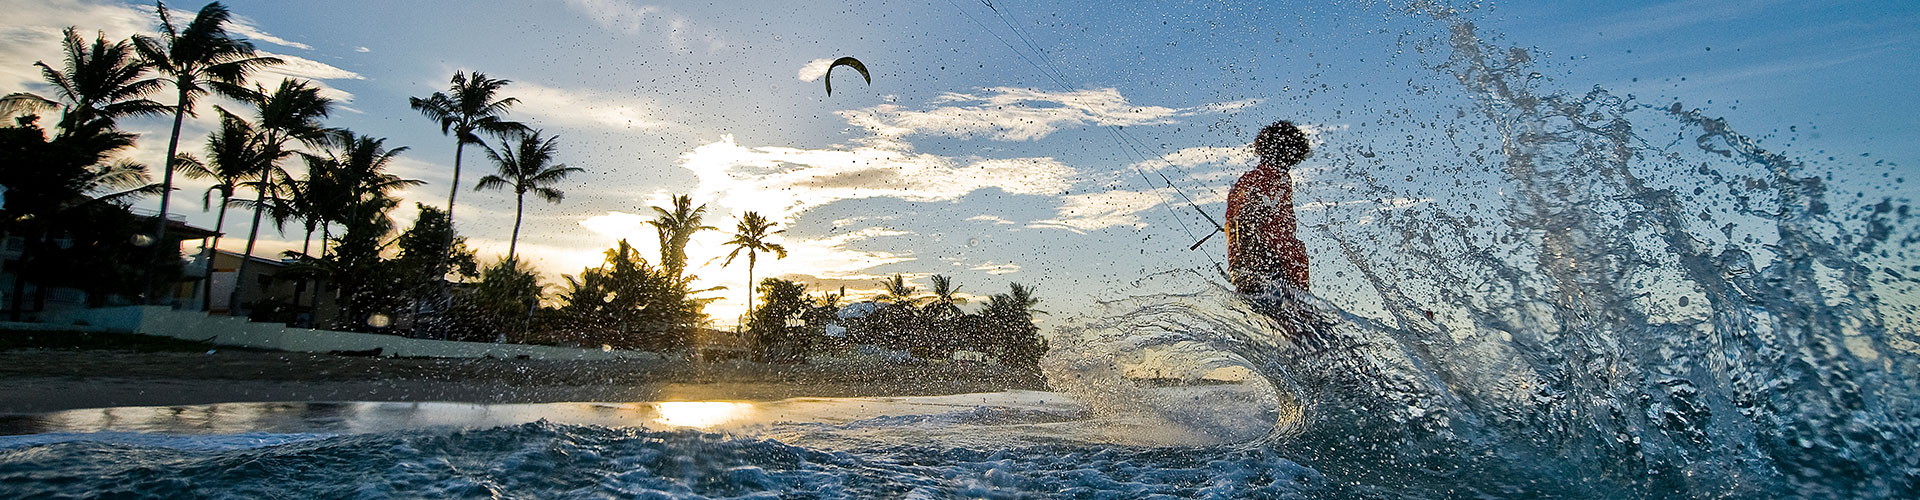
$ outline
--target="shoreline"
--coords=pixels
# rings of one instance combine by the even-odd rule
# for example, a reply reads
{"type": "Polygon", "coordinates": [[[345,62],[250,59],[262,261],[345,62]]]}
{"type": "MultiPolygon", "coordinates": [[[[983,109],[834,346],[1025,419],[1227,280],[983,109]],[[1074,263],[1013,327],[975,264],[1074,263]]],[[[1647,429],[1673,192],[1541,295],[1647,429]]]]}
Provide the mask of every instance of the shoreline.
{"type": "Polygon", "coordinates": [[[339,401],[505,403],[692,401],[770,401],[802,397],[869,397],[922,396],[1047,389],[1043,377],[994,366],[933,364],[896,365],[848,360],[829,363],[786,365],[736,361],[697,363],[680,359],[573,361],[487,359],[387,358],[226,349],[194,350],[135,350],[88,348],[16,348],[0,350],[0,414],[34,414],[76,409],[130,406],[174,406],[245,402],[335,402],[339,401]]]}

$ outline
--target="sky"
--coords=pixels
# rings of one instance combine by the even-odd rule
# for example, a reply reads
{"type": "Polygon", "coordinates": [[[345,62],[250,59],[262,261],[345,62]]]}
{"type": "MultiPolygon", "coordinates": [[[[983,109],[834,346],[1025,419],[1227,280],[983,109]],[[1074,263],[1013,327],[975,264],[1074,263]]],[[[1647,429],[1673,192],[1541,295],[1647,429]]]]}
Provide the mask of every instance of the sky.
{"type": "MultiPolygon", "coordinates": [[[[1371,198],[1325,174],[1351,155],[1399,154],[1410,162],[1446,163],[1414,151],[1386,151],[1395,126],[1458,125],[1440,112],[1467,104],[1436,64],[1446,28],[1403,10],[1404,2],[1165,2],[1119,7],[1107,2],[994,1],[677,3],[621,0],[301,2],[235,0],[236,31],[287,63],[255,79],[315,79],[339,104],[327,123],[404,146],[395,173],[426,183],[401,193],[400,227],[414,218],[413,202],[445,205],[455,144],[406,100],[444,90],[456,70],[512,80],[502,94],[521,100],[509,116],[559,138],[559,161],[585,170],[558,187],[567,194],[560,204],[529,201],[518,248],[552,284],[601,260],[601,252],[623,237],[655,256],[649,209],[682,192],[711,207],[708,224],[730,230],[738,213],[755,210],[781,223],[786,259],[761,258],[754,275],[794,278],[821,290],[871,291],[883,277],[902,272],[924,289],[929,274],[949,275],[976,299],[1015,282],[1039,286],[1046,323],[1091,310],[1100,301],[1143,292],[1141,278],[1170,272],[1205,277],[1225,257],[1219,237],[1189,251],[1213,226],[1195,208],[1220,218],[1228,185],[1254,163],[1247,144],[1260,127],[1282,118],[1305,124],[1320,151],[1295,171],[1302,225],[1335,232],[1367,223],[1372,213],[1432,201],[1423,197],[1371,198]],[[856,56],[873,72],[871,85],[840,68],[830,97],[820,81],[827,60],[856,56]]],[[[1914,189],[1891,179],[1917,176],[1920,109],[1911,82],[1920,81],[1920,3],[1853,1],[1680,1],[1475,3],[1468,11],[1482,38],[1531,51],[1545,91],[1581,92],[1598,87],[1649,102],[1685,101],[1834,176],[1837,190],[1910,198],[1914,189]]],[[[69,25],[117,39],[154,29],[153,4],[100,0],[0,0],[0,92],[45,91],[33,62],[59,60],[58,30],[69,25]]],[[[505,254],[514,214],[510,192],[473,192],[472,184],[492,170],[478,150],[467,149],[456,224],[486,261],[505,254]]],[[[722,265],[724,232],[705,232],[688,249],[701,285],[728,287],[708,310],[717,325],[730,325],[743,306],[746,268],[722,265]]],[[[166,119],[134,119],[122,126],[144,135],[132,158],[154,165],[164,155],[166,119]]],[[[199,201],[207,183],[187,180],[171,204],[201,227],[214,223],[199,201]]],[[[199,151],[215,115],[205,105],[185,129],[182,150],[199,151]]],[[[1315,290],[1359,302],[1363,294],[1335,274],[1315,272],[1315,290]]],[[[267,230],[257,255],[298,247],[301,234],[267,230]]],[[[1446,183],[1437,169],[1378,177],[1410,185],[1446,183]]],[[[221,247],[240,250],[246,228],[229,220],[221,247]]],[[[1312,231],[1302,235],[1316,255],[1338,251],[1312,231]]]]}

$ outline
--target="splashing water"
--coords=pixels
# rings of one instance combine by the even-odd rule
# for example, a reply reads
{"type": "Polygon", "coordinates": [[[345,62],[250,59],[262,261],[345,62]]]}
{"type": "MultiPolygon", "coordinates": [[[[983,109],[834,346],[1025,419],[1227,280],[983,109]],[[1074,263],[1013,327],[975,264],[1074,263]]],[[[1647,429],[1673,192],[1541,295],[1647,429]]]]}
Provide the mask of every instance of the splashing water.
{"type": "MultiPolygon", "coordinates": [[[[1436,67],[1458,80],[1497,150],[1469,152],[1499,175],[1502,208],[1491,213],[1430,203],[1380,212],[1371,228],[1318,228],[1338,252],[1315,267],[1350,266],[1382,312],[1364,317],[1314,300],[1322,315],[1341,318],[1331,334],[1307,343],[1287,340],[1315,325],[1278,323],[1247,300],[1221,287],[1185,295],[1157,295],[1108,303],[1112,315],[1064,329],[1056,345],[1095,346],[1052,360],[1049,376],[1089,398],[1126,401],[1127,384],[1099,369],[1104,362],[1139,363],[1144,353],[1193,352],[1191,372],[1236,363],[1255,368],[1296,402],[1264,445],[1311,466],[1362,496],[1758,497],[1909,498],[1920,494],[1920,396],[1911,328],[1890,328],[1885,293],[1911,295],[1912,281],[1895,272],[1913,239],[1895,240],[1896,227],[1911,227],[1906,208],[1889,201],[1843,215],[1827,204],[1823,181],[1720,120],[1679,104],[1650,105],[1597,88],[1583,94],[1535,94],[1529,53],[1489,45],[1457,13],[1422,3],[1412,8],[1445,28],[1449,57],[1436,67]]],[[[1421,198],[1374,180],[1379,167],[1352,155],[1336,170],[1380,200],[1421,198]]],[[[1437,127],[1458,144],[1458,123],[1437,127]]]]}

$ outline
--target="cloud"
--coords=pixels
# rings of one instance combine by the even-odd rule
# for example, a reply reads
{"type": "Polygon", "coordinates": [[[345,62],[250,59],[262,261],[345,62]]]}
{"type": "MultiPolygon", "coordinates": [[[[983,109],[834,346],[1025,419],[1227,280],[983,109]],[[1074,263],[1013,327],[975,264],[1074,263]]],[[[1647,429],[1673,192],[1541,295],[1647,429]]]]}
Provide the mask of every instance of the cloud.
{"type": "Polygon", "coordinates": [[[1146,210],[1163,204],[1171,192],[1163,190],[1139,191],[1116,190],[1063,196],[1055,218],[1032,222],[1028,227],[1065,229],[1078,233],[1112,227],[1143,227],[1147,225],[1136,215],[1146,210]]]}
{"type": "Polygon", "coordinates": [[[914,233],[895,229],[875,227],[818,239],[786,239],[787,258],[771,262],[763,260],[760,264],[775,272],[808,272],[822,277],[856,279],[876,279],[881,276],[866,273],[870,269],[883,265],[916,260],[911,255],[851,248],[852,243],[878,238],[910,235],[914,233]]]}
{"type": "Polygon", "coordinates": [[[797,282],[807,286],[810,294],[825,293],[838,293],[843,286],[847,294],[841,301],[841,305],[864,300],[868,300],[884,291],[883,285],[878,278],[863,277],[857,278],[827,278],[804,273],[787,273],[775,277],[787,280],[797,282]]]}
{"type": "Polygon", "coordinates": [[[1066,190],[1077,171],[1051,158],[986,159],[965,161],[941,156],[877,147],[859,147],[844,150],[741,146],[730,134],[681,156],[681,166],[696,174],[695,198],[712,199],[735,211],[757,211],[781,221],[809,209],[843,200],[886,197],[914,201],[951,201],[980,189],[997,188],[1013,194],[1051,195],[1066,190]]]}
{"type": "Polygon", "coordinates": [[[15,2],[6,7],[7,21],[0,28],[0,93],[23,91],[43,92],[44,86],[39,69],[32,64],[42,60],[58,68],[62,59],[61,30],[79,20],[85,20],[85,26],[77,31],[90,42],[99,33],[103,33],[110,41],[124,39],[134,34],[151,33],[157,21],[151,11],[123,5],[105,5],[66,0],[15,2]]]}
{"type": "Polygon", "coordinates": [[[625,130],[656,130],[672,124],[656,117],[662,110],[651,99],[625,96],[599,91],[555,88],[524,81],[515,81],[512,86],[512,95],[520,100],[514,111],[534,116],[542,122],[572,127],[625,130]]]}
{"type": "Polygon", "coordinates": [[[826,75],[834,58],[821,58],[809,62],[801,67],[797,73],[797,77],[800,81],[807,82],[811,82],[816,81],[826,75]]]}
{"type": "Polygon", "coordinates": [[[637,237],[652,234],[652,228],[646,224],[652,218],[645,216],[616,211],[610,211],[603,215],[592,216],[581,220],[578,224],[597,234],[609,237],[615,240],[623,238],[645,240],[637,237]]]}
{"type": "Polygon", "coordinates": [[[1171,166],[1177,166],[1183,168],[1192,168],[1204,165],[1250,165],[1256,161],[1254,152],[1250,146],[1234,146],[1226,147],[1204,146],[1184,148],[1157,158],[1136,163],[1132,167],[1148,171],[1153,171],[1171,166]]]}
{"type": "MultiPolygon", "coordinates": [[[[313,50],[312,46],[303,43],[287,40],[262,31],[250,19],[232,18],[227,26],[233,33],[244,37],[250,40],[264,42],[277,45],[305,50],[313,50]]],[[[194,13],[174,11],[176,22],[183,24],[193,19],[194,13]]]]}
{"type": "Polygon", "coordinates": [[[312,81],[322,88],[322,94],[337,101],[351,102],[355,95],[327,84],[326,80],[364,80],[363,76],[355,72],[303,57],[275,53],[264,51],[257,51],[258,55],[280,58],[284,63],[263,68],[249,79],[252,83],[271,88],[277,85],[280,78],[292,78],[312,81]]]}
{"type": "MultiPolygon", "coordinates": [[[[45,88],[39,70],[31,65],[36,61],[58,62],[62,59],[61,30],[80,18],[86,20],[87,27],[79,32],[90,41],[98,33],[104,33],[111,40],[124,39],[135,34],[157,36],[158,19],[148,6],[85,3],[69,0],[57,0],[46,2],[33,2],[9,8],[8,26],[0,27],[0,89],[40,91],[45,88]]],[[[328,96],[343,101],[352,101],[353,94],[325,85],[324,80],[363,79],[358,73],[302,57],[263,51],[259,54],[279,57],[287,63],[263,69],[254,81],[269,86],[277,84],[275,76],[315,80],[328,96]]],[[[237,35],[282,46],[310,49],[307,45],[278,38],[261,30],[247,21],[236,20],[227,26],[237,35]]],[[[187,23],[194,16],[193,12],[173,10],[176,23],[187,23]]]]}
{"type": "Polygon", "coordinates": [[[1018,265],[1009,263],[996,263],[989,261],[968,269],[973,270],[982,271],[992,275],[1003,275],[1018,272],[1022,267],[1018,265]]]}
{"type": "Polygon", "coordinates": [[[986,222],[1001,225],[1007,225],[1016,224],[1013,221],[997,216],[983,214],[974,216],[964,219],[965,221],[976,222],[986,222]]]}
{"type": "Polygon", "coordinates": [[[996,86],[977,93],[947,93],[933,101],[940,106],[924,110],[915,110],[892,104],[838,112],[851,123],[867,129],[883,140],[894,140],[911,135],[924,134],[958,137],[984,137],[1006,141],[1023,141],[1039,139],[1064,128],[1088,126],[1126,126],[1168,124],[1180,117],[1235,111],[1257,103],[1251,100],[1183,108],[1135,105],[1113,88],[1053,92],[996,86]]]}
{"type": "Polygon", "coordinates": [[[1770,0],[1728,3],[1711,0],[1684,0],[1653,5],[1634,10],[1606,16],[1590,21],[1580,33],[1583,38],[1604,39],[1615,41],[1649,36],[1688,28],[1710,22],[1719,22],[1750,17],[1756,14],[1775,10],[1776,6],[1786,2],[1782,0],[1770,0]]]}
{"type": "Polygon", "coordinates": [[[675,14],[658,5],[645,5],[623,0],[567,0],[568,7],[583,14],[601,28],[629,35],[658,31],[665,33],[670,47],[676,50],[687,50],[691,38],[697,38],[705,43],[710,51],[726,45],[716,35],[706,31],[695,32],[692,21],[684,16],[675,14]]]}
{"type": "MultiPolygon", "coordinates": [[[[915,135],[969,136],[984,135],[1003,140],[1031,140],[1071,127],[1175,123],[1184,117],[1242,109],[1255,101],[1240,101],[1183,108],[1134,105],[1113,89],[1049,93],[1024,89],[997,88],[943,95],[920,110],[889,104],[837,113],[869,134],[843,146],[799,147],[742,144],[730,134],[681,154],[679,165],[693,174],[696,184],[691,193],[696,200],[710,200],[717,209],[713,225],[726,226],[732,215],[753,210],[776,221],[794,221],[812,209],[849,200],[888,199],[915,202],[954,202],[983,189],[1058,200],[1055,217],[1027,225],[1080,232],[1146,225],[1138,213],[1162,205],[1175,194],[1168,190],[1129,191],[1088,189],[1085,173],[1051,157],[988,158],[947,156],[918,152],[907,139],[915,135]]],[[[875,268],[918,260],[914,254],[867,250],[862,243],[889,238],[914,238],[921,234],[896,228],[872,226],[823,238],[779,237],[790,253],[786,259],[760,258],[756,276],[807,276],[810,284],[835,287],[859,281],[884,278],[875,268]]],[[[721,259],[695,263],[689,271],[702,277],[702,286],[728,286],[711,310],[717,319],[740,312],[746,285],[744,271],[720,268],[721,259]]],[[[1245,162],[1252,153],[1222,147],[1181,149],[1166,160],[1183,166],[1245,162]]],[[[653,239],[641,216],[615,212],[582,220],[582,225],[604,234],[640,234],[653,239]]],[[[725,256],[729,251],[722,232],[704,232],[692,239],[689,255],[725,256]]],[[[959,267],[994,275],[1020,272],[1020,265],[994,261],[969,263],[954,262],[959,267]]],[[[852,216],[833,220],[835,230],[859,223],[896,223],[881,216],[852,216]]],[[[1021,224],[1000,216],[980,214],[965,219],[970,222],[1009,225],[1021,224]]],[[[1207,193],[1197,203],[1219,202],[1219,193],[1207,193]]],[[[808,68],[796,77],[813,78],[808,68]]]]}
{"type": "MultiPolygon", "coordinates": [[[[819,239],[807,239],[776,236],[773,241],[785,247],[787,254],[782,260],[766,254],[760,254],[754,269],[756,281],[763,277],[804,274],[826,279],[845,280],[849,282],[874,282],[884,277],[869,272],[872,268],[917,260],[909,254],[854,248],[854,244],[871,239],[911,235],[906,231],[876,227],[819,239]]],[[[729,319],[744,313],[744,295],[749,288],[746,281],[746,256],[743,252],[731,265],[726,265],[725,258],[733,249],[725,244],[728,236],[720,231],[708,231],[697,234],[688,248],[689,256],[712,256],[704,261],[699,257],[690,258],[688,273],[700,277],[697,287],[726,286],[717,296],[722,299],[710,305],[707,310],[715,319],[729,319]]]]}
{"type": "MultiPolygon", "coordinates": [[[[1185,207],[1186,199],[1169,187],[1143,191],[1117,190],[1061,196],[1063,203],[1057,209],[1055,218],[1033,222],[1027,227],[1064,229],[1079,233],[1115,227],[1129,227],[1140,228],[1148,225],[1138,216],[1143,212],[1172,202],[1185,207]]],[[[1194,204],[1202,205],[1225,202],[1224,192],[1216,191],[1188,191],[1187,196],[1192,196],[1194,204]]]]}
{"type": "MultiPolygon", "coordinates": [[[[1062,204],[1058,207],[1054,218],[1032,222],[1028,227],[1062,229],[1081,233],[1115,227],[1145,228],[1146,222],[1139,216],[1144,212],[1170,203],[1186,211],[1187,198],[1171,188],[1163,187],[1144,191],[1118,189],[1061,196],[1062,204]]],[[[1247,165],[1257,161],[1250,147],[1232,146],[1228,147],[1189,147],[1168,154],[1162,159],[1149,160],[1134,164],[1132,168],[1150,171],[1175,166],[1187,169],[1210,165],[1226,166],[1247,165]]],[[[1338,206],[1358,204],[1379,204],[1382,210],[1400,208],[1432,199],[1390,199],[1303,203],[1298,209],[1302,211],[1322,210],[1338,206]]],[[[1196,206],[1226,202],[1226,189],[1188,189],[1183,190],[1196,206]]],[[[1326,131],[1344,129],[1344,126],[1322,126],[1302,125],[1311,140],[1319,140],[1326,131]]],[[[1202,180],[1232,176],[1236,171],[1224,169],[1191,175],[1190,179],[1202,180]]]]}

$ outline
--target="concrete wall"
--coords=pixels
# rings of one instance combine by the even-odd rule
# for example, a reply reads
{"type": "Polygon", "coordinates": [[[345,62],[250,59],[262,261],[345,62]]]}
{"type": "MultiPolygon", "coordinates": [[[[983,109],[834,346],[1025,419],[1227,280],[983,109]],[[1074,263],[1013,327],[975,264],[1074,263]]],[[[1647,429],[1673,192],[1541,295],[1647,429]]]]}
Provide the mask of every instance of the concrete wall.
{"type": "Polygon", "coordinates": [[[379,347],[382,356],[413,357],[472,358],[489,357],[511,359],[523,356],[533,359],[562,360],[659,359],[659,354],[630,351],[609,351],[563,347],[463,342],[406,338],[397,336],[286,327],[276,323],[254,323],[246,320],[186,310],[175,310],[165,306],[130,306],[50,312],[43,319],[48,325],[83,325],[103,331],[144,334],[228,346],[296,352],[325,353],[336,351],[369,351],[379,347]]]}

